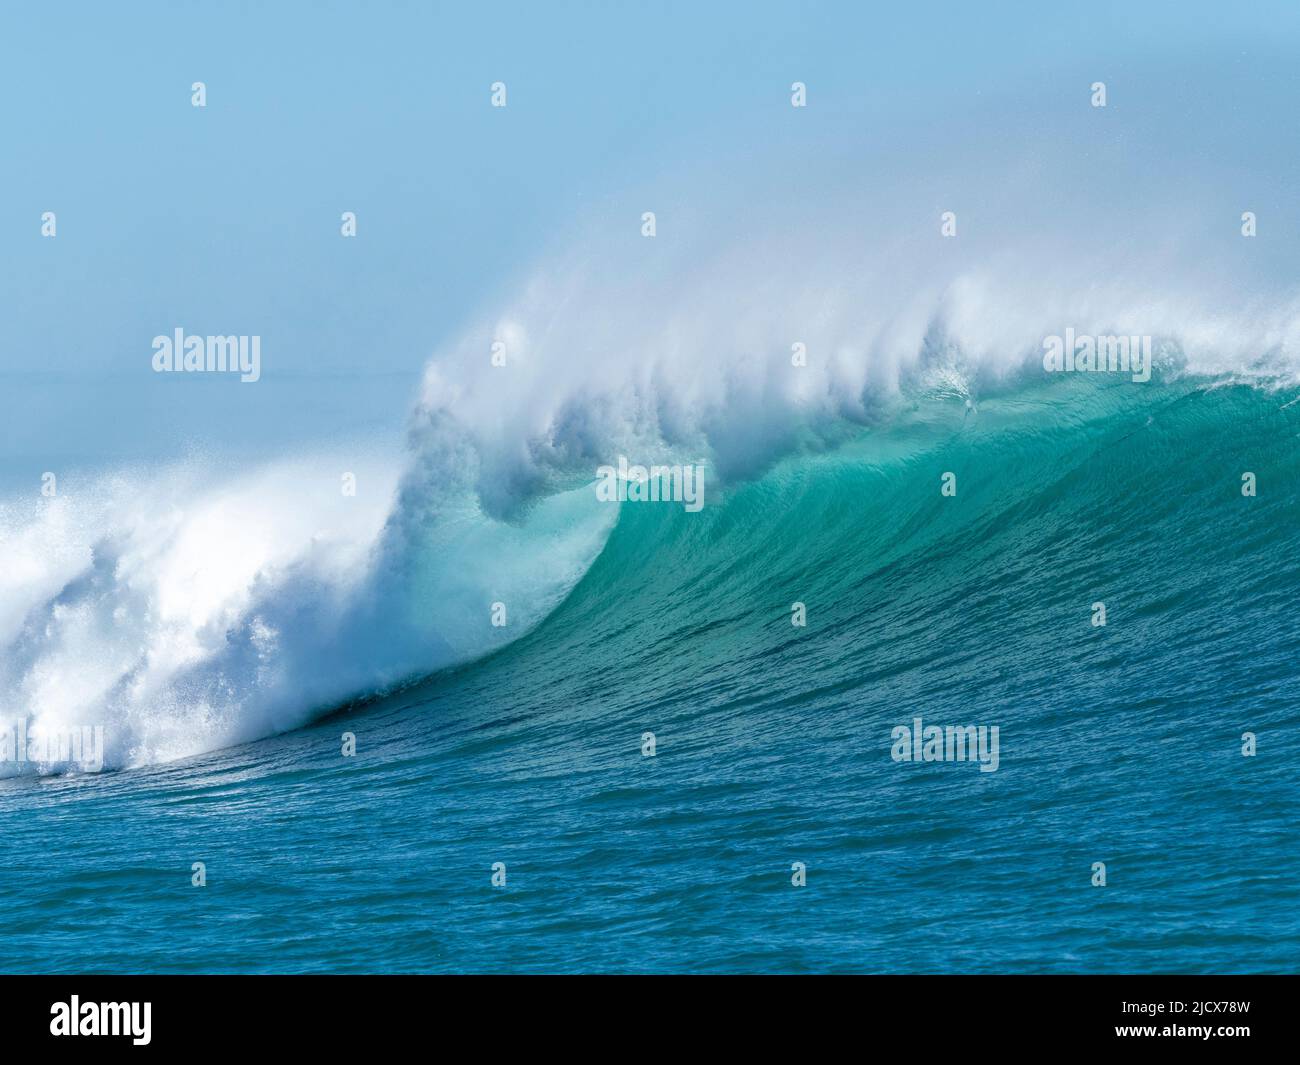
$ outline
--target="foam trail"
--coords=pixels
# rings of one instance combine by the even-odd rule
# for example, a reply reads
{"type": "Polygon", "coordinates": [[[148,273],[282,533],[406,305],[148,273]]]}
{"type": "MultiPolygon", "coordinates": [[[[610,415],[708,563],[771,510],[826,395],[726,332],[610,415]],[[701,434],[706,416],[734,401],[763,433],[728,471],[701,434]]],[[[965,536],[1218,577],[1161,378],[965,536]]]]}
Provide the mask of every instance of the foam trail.
{"type": "MultiPolygon", "coordinates": [[[[10,563],[0,576],[0,728],[12,737],[22,722],[29,736],[49,742],[83,728],[104,727],[106,765],[123,766],[170,760],[297,727],[325,708],[477,654],[527,630],[561,598],[597,549],[614,514],[583,499],[556,497],[516,527],[487,521],[470,499],[444,494],[439,519],[427,526],[419,548],[398,559],[391,531],[402,523],[391,509],[398,476],[393,466],[353,466],[359,488],[355,498],[340,492],[338,458],[317,456],[222,479],[210,470],[186,467],[104,479],[90,492],[0,509],[0,552],[10,563]],[[509,604],[508,627],[492,628],[488,608],[495,599],[509,604]]],[[[62,763],[19,761],[0,764],[2,775],[74,768],[62,763]]]]}

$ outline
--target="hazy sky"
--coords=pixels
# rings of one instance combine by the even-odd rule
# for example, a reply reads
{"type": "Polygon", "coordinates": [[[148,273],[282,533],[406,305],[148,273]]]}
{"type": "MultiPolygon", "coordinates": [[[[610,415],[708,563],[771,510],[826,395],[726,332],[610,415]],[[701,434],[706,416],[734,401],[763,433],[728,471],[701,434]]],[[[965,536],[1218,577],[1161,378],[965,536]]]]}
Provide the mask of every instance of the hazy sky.
{"type": "MultiPolygon", "coordinates": [[[[1246,73],[1257,59],[1295,56],[1300,6],[1201,4],[804,4],[781,3],[364,3],[7,4],[0,41],[0,283],[5,324],[0,372],[69,371],[79,375],[46,410],[10,396],[9,451],[23,447],[12,425],[94,417],[98,374],[122,374],[142,392],[160,387],[148,370],[151,338],[179,326],[191,332],[261,334],[266,382],[301,374],[415,372],[477,309],[502,298],[595,209],[636,220],[660,176],[716,155],[797,174],[817,171],[819,152],[889,151],[893,131],[944,120],[977,132],[990,99],[1048,100],[1086,92],[1087,71],[1105,79],[1122,115],[1126,85],[1175,60],[1187,71],[1202,61],[1246,73]],[[801,113],[789,107],[790,83],[806,81],[811,104],[801,113]],[[508,108],[489,107],[489,86],[500,79],[508,86],[508,108]],[[358,238],[338,236],[342,211],[358,213],[358,238]],[[58,238],[39,236],[43,211],[57,212],[58,238]],[[190,106],[194,81],[207,84],[207,107],[190,106]]],[[[293,406],[224,391],[216,405],[251,424],[294,417],[293,406]]],[[[100,415],[95,429],[109,452],[115,435],[146,431],[100,415]]],[[[363,393],[384,405],[398,403],[404,384],[363,393]]],[[[1277,114],[1256,119],[1294,124],[1294,91],[1277,114]]],[[[1232,90],[1198,86],[1230,114],[1232,90]]],[[[189,411],[205,408],[197,387],[183,398],[189,411]]],[[[1186,87],[1173,87],[1164,103],[1175,108],[1186,87]]]]}

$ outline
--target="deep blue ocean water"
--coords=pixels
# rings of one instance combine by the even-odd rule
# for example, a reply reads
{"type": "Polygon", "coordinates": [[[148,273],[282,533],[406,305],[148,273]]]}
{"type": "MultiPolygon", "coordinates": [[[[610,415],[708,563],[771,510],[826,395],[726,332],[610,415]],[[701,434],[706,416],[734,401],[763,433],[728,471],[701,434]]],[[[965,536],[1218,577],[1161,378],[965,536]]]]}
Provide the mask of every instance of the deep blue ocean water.
{"type": "Polygon", "coordinates": [[[696,515],[672,505],[622,504],[617,524],[577,584],[529,634],[475,660],[277,736],[159,765],[0,780],[0,971],[209,972],[1294,972],[1300,969],[1300,832],[1296,831],[1300,543],[1300,392],[1193,378],[1143,387],[1085,380],[1012,389],[973,408],[921,401],[902,417],[796,453],[727,486],[696,515]],[[891,731],[919,716],[926,724],[999,726],[999,764],[894,761],[891,731]],[[207,886],[192,887],[192,863],[205,862],[207,886]],[[791,625],[792,603],[806,605],[807,627],[791,625]],[[1257,495],[1241,494],[1244,471],[1257,475],[1257,495]],[[957,495],[940,494],[945,472],[956,474],[957,495]],[[355,757],[341,755],[343,733],[356,735],[355,757]],[[806,885],[792,885],[792,864],[805,863],[806,885]],[[1106,864],[1106,886],[1093,886],[1095,862],[1106,864]],[[493,863],[505,863],[505,886],[493,886],[493,863]]]}

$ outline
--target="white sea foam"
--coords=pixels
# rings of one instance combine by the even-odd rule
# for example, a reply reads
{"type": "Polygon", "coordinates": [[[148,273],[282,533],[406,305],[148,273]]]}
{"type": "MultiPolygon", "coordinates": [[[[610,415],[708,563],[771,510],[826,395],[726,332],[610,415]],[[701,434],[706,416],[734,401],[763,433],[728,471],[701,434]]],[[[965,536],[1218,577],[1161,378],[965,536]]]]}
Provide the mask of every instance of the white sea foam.
{"type": "MultiPolygon", "coordinates": [[[[612,518],[581,493],[555,497],[516,526],[486,520],[471,499],[447,491],[435,516],[426,507],[424,536],[405,544],[392,508],[397,467],[347,461],[360,486],[354,498],[340,493],[341,456],[318,455],[309,460],[285,461],[233,478],[193,464],[100,480],[92,490],[0,508],[0,688],[0,727],[11,730],[22,720],[34,736],[102,725],[109,767],[168,760],[290,729],[344,700],[485,652],[528,629],[561,598],[598,550],[612,518]],[[495,629],[488,621],[492,601],[508,603],[509,625],[495,629]]],[[[0,766],[0,775],[68,767],[12,762],[0,766]]]]}

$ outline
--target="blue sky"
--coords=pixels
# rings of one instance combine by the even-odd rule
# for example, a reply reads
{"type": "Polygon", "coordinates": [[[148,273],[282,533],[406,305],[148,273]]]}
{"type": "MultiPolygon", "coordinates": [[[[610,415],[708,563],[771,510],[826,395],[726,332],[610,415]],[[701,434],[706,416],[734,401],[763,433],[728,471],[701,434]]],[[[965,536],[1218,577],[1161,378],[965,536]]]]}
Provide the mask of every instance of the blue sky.
{"type": "MultiPolygon", "coordinates": [[[[415,373],[473,310],[501,297],[594,208],[638,216],[660,176],[716,157],[799,173],[815,169],[819,151],[888,150],[892,131],[941,120],[978,130],[989,99],[1045,100],[1079,92],[1084,71],[1107,77],[1122,107],[1124,82],[1174,61],[1193,71],[1203,62],[1245,71],[1258,56],[1295,55],[1298,8],[1186,4],[802,4],[576,4],[33,4],[7,7],[0,42],[3,164],[0,228],[6,333],[0,371],[138,375],[148,360],[150,337],[179,325],[198,333],[258,333],[267,338],[264,376],[415,373]],[[811,106],[795,113],[787,97],[792,80],[808,82],[811,106]],[[357,240],[337,235],[343,210],[359,215],[357,240]],[[489,85],[507,82],[509,107],[489,108],[489,85]],[[58,239],[40,239],[39,217],[57,211],[58,239]],[[208,107],[190,107],[190,84],[207,83],[208,107]]],[[[1269,121],[1293,123],[1292,95],[1269,121]]],[[[393,402],[396,387],[376,393],[376,404],[393,402]]]]}

